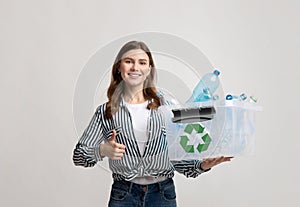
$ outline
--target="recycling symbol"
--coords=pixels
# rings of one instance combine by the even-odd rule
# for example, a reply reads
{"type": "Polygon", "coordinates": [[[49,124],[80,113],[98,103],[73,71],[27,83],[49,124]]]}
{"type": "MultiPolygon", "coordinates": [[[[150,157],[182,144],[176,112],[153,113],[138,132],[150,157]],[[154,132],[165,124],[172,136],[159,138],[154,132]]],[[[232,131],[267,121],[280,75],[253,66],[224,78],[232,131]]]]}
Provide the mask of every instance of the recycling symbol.
{"type": "MultiPolygon", "coordinates": [[[[190,145],[188,144],[189,138],[195,130],[196,135],[203,133],[204,129],[204,127],[197,123],[194,124],[187,124],[184,130],[184,132],[188,134],[188,135],[184,135],[180,136],[180,144],[184,150],[188,153],[194,153],[194,145],[190,145]]],[[[200,153],[207,150],[211,142],[211,138],[207,132],[206,134],[201,137],[201,138],[204,143],[198,143],[197,148],[196,148],[198,151],[200,153]]]]}

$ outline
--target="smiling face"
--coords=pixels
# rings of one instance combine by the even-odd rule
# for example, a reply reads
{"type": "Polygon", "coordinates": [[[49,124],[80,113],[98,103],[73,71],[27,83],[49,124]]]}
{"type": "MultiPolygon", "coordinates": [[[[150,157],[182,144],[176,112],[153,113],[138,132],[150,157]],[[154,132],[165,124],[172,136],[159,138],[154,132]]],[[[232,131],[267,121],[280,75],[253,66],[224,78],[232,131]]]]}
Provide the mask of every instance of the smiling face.
{"type": "Polygon", "coordinates": [[[142,88],[145,80],[150,73],[149,57],[148,56],[142,49],[134,49],[126,52],[122,57],[122,58],[119,69],[120,72],[123,80],[125,81],[126,87],[137,87],[142,88]]]}

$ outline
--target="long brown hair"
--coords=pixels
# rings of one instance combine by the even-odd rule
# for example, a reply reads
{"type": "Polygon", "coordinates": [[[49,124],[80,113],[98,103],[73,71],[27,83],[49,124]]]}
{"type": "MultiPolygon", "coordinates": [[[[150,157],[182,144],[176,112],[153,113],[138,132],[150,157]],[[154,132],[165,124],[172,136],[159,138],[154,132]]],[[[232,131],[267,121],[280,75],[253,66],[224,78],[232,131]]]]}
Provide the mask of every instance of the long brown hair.
{"type": "Polygon", "coordinates": [[[143,93],[145,99],[149,101],[147,108],[150,109],[157,109],[160,105],[160,100],[157,95],[157,90],[154,83],[156,79],[156,70],[152,55],[149,49],[145,43],[140,41],[130,41],[125,44],[120,50],[115,59],[112,69],[111,80],[110,85],[107,91],[108,102],[106,106],[105,117],[108,118],[112,118],[112,116],[118,110],[124,88],[124,83],[120,73],[118,69],[119,69],[122,59],[123,55],[130,50],[139,49],[143,50],[147,54],[149,58],[149,64],[151,68],[149,75],[144,82],[143,93]]]}

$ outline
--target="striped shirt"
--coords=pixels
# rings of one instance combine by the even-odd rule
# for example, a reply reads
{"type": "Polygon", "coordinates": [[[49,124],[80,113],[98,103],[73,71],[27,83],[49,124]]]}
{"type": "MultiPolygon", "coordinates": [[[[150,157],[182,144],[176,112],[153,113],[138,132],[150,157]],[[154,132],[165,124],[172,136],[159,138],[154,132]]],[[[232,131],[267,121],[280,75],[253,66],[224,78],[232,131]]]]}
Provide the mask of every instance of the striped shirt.
{"type": "Polygon", "coordinates": [[[76,166],[93,167],[97,162],[102,160],[103,158],[100,154],[100,144],[107,141],[111,138],[114,129],[117,133],[116,142],[126,146],[125,152],[121,160],[115,160],[109,159],[109,165],[111,172],[112,170],[114,180],[131,180],[136,177],[147,176],[163,176],[169,178],[174,176],[174,170],[188,177],[196,177],[205,171],[200,169],[201,160],[170,160],[168,156],[168,150],[166,136],[166,131],[164,118],[162,113],[154,109],[150,109],[150,113],[147,124],[147,131],[148,137],[143,154],[140,153],[137,142],[134,136],[131,115],[123,100],[122,99],[118,111],[113,115],[112,119],[106,119],[105,116],[106,103],[99,106],[96,110],[89,124],[78,141],[73,153],[73,161],[76,166]]]}

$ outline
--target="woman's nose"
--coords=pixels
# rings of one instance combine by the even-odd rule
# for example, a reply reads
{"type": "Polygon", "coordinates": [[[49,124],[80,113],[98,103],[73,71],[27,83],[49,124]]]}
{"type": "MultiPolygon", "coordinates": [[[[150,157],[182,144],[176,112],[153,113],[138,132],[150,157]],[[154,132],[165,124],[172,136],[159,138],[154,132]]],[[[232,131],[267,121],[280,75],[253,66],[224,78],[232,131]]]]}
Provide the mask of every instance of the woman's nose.
{"type": "Polygon", "coordinates": [[[131,69],[132,70],[137,71],[139,68],[138,63],[133,63],[131,69]]]}

